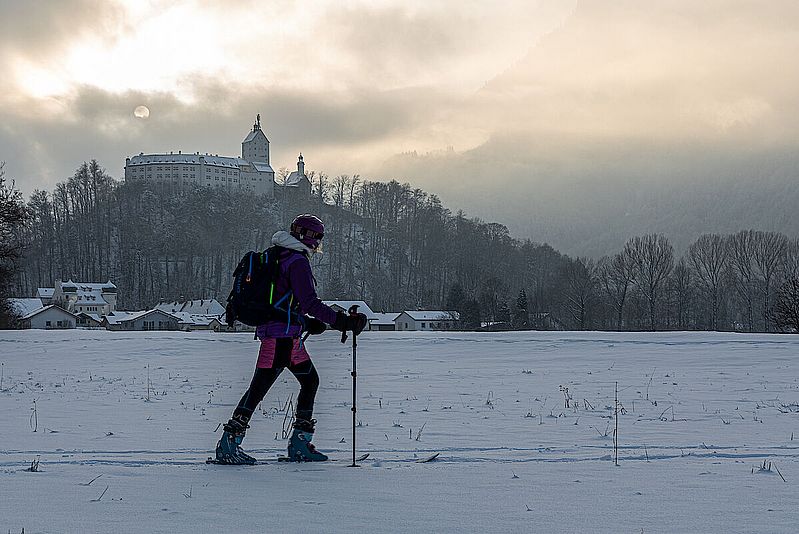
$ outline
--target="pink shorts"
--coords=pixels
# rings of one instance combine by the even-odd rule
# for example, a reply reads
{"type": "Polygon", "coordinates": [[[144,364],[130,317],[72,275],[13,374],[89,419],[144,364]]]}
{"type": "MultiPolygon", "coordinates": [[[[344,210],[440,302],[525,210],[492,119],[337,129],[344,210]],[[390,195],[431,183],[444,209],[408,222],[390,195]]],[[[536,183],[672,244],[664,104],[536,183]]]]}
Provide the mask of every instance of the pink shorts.
{"type": "Polygon", "coordinates": [[[301,346],[299,338],[262,338],[256,368],[266,368],[287,367],[294,366],[309,360],[311,360],[304,343],[301,346]]]}

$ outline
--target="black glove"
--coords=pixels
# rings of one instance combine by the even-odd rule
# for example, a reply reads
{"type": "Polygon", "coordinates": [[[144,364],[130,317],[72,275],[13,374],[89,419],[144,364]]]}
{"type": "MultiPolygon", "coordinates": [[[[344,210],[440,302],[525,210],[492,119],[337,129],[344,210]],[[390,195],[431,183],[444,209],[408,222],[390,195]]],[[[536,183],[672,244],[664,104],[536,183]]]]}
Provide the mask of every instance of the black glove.
{"type": "Polygon", "coordinates": [[[315,318],[308,316],[303,316],[304,324],[304,330],[312,335],[317,335],[323,333],[327,329],[327,325],[323,322],[315,318]]]}
{"type": "Polygon", "coordinates": [[[335,321],[332,326],[333,328],[342,332],[351,331],[356,335],[360,334],[363,331],[367,324],[367,318],[365,314],[361,313],[357,313],[353,315],[348,315],[338,311],[335,321]]]}

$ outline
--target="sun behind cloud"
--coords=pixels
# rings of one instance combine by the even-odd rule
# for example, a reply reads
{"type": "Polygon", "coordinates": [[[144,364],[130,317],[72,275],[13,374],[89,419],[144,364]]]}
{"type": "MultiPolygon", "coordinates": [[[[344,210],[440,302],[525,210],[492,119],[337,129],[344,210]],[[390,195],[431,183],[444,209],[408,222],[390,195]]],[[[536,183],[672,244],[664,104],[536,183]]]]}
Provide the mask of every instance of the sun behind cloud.
{"type": "Polygon", "coordinates": [[[139,105],[134,109],[133,113],[135,117],[141,119],[145,119],[149,118],[150,114],[149,108],[143,105],[139,105]]]}

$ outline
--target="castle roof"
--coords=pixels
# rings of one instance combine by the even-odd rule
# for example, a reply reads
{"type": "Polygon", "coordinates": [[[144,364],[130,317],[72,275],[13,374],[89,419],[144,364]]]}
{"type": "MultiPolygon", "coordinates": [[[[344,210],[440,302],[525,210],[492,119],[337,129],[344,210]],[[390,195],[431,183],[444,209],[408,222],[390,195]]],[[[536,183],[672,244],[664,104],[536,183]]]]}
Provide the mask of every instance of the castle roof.
{"type": "Polygon", "coordinates": [[[237,169],[242,165],[248,165],[247,161],[241,158],[199,154],[141,154],[131,157],[127,163],[127,166],[132,166],[152,164],[174,163],[179,164],[198,164],[203,163],[207,165],[226,167],[237,169]]]}
{"type": "Polygon", "coordinates": [[[309,183],[307,175],[301,174],[297,171],[293,171],[286,179],[283,185],[289,187],[297,187],[304,182],[309,183]]]}
{"type": "Polygon", "coordinates": [[[244,143],[250,142],[260,135],[262,137],[268,141],[268,139],[261,129],[253,129],[245,138],[243,142],[244,143]]]}

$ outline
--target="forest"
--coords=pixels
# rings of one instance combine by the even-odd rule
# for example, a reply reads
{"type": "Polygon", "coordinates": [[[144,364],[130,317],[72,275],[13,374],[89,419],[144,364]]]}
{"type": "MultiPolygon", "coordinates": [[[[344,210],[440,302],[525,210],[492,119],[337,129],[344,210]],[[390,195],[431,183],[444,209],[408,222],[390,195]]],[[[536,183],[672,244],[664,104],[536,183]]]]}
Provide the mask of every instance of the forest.
{"type": "Polygon", "coordinates": [[[376,311],[439,309],[459,311],[463,329],[536,329],[796,331],[799,327],[799,238],[747,228],[731,235],[702,234],[678,257],[667,237],[656,233],[630,237],[622,249],[600,258],[568,257],[547,244],[513,238],[505,226],[448,210],[436,196],[404,183],[362,180],[358,175],[331,176],[311,171],[312,195],[305,199],[277,192],[275,198],[205,188],[183,189],[149,183],[126,183],[113,180],[95,159],[82,165],[51,192],[36,190],[24,204],[26,220],[12,232],[20,251],[6,277],[7,294],[32,297],[38,287],[52,287],[55,280],[114,282],[119,289],[118,308],[132,310],[150,308],[162,300],[185,298],[215,298],[223,303],[229,293],[232,270],[246,251],[268,248],[273,232],[286,228],[295,215],[307,212],[319,215],[326,224],[323,252],[312,257],[321,298],[364,300],[376,311]]]}

